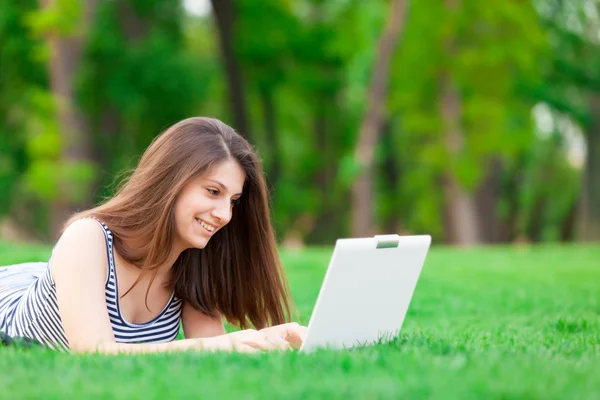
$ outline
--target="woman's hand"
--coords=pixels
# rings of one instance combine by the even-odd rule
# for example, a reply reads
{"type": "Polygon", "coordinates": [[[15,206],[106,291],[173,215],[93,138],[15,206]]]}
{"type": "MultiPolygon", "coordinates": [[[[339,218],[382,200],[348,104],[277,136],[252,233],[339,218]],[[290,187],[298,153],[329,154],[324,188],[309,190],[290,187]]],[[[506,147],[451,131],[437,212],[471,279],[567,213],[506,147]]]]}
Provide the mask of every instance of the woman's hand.
{"type": "Polygon", "coordinates": [[[306,337],[308,328],[295,323],[287,323],[262,329],[258,331],[253,329],[242,330],[219,336],[197,339],[197,347],[202,350],[217,351],[231,351],[247,353],[251,353],[260,351],[297,349],[301,347],[306,337]]]}
{"type": "Polygon", "coordinates": [[[259,331],[252,329],[242,330],[223,335],[200,339],[200,347],[205,350],[222,351],[232,351],[248,353],[271,350],[289,350],[291,346],[289,342],[277,334],[271,332],[259,331]]]}
{"type": "Polygon", "coordinates": [[[305,340],[308,328],[300,325],[294,322],[295,323],[288,323],[262,329],[258,332],[269,333],[267,334],[277,336],[283,339],[291,345],[294,349],[299,349],[305,340]]]}

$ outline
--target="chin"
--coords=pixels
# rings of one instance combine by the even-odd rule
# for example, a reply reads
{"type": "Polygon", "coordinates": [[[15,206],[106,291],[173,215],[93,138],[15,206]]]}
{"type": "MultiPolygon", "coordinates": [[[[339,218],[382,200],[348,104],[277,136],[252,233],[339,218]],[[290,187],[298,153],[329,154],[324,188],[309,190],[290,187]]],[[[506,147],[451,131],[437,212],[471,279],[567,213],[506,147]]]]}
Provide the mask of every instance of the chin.
{"type": "Polygon", "coordinates": [[[192,245],[191,247],[198,249],[203,249],[207,246],[208,242],[208,241],[204,240],[206,241],[195,241],[191,243],[192,245]]]}

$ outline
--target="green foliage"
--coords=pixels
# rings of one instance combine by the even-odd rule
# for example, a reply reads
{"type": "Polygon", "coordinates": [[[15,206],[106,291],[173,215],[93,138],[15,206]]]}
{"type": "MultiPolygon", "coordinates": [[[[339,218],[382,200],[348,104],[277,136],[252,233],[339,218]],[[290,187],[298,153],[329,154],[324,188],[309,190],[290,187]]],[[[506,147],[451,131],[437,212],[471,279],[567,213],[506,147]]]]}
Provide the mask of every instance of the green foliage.
{"type": "Polygon", "coordinates": [[[377,34],[379,30],[373,23],[373,14],[380,11],[379,1],[363,8],[357,1],[303,1],[297,2],[244,0],[238,2],[236,51],[243,66],[247,92],[247,101],[255,143],[264,159],[268,177],[273,175],[273,169],[278,163],[280,176],[273,193],[275,222],[280,233],[296,229],[296,221],[308,215],[315,220],[332,208],[337,210],[337,221],[302,230],[301,235],[310,240],[310,236],[327,237],[337,236],[344,230],[343,211],[338,204],[343,203],[347,206],[347,194],[352,182],[352,173],[345,161],[351,158],[362,106],[348,94],[351,86],[364,93],[366,77],[356,80],[348,74],[357,68],[357,61],[368,68],[369,58],[358,58],[361,52],[370,52],[372,45],[371,37],[363,34],[377,34]],[[275,115],[272,121],[267,120],[265,92],[272,96],[275,115]],[[268,129],[269,123],[273,124],[278,143],[276,149],[270,141],[268,129]]]}
{"type": "MultiPolygon", "coordinates": [[[[77,89],[78,97],[91,122],[93,133],[93,142],[106,162],[103,185],[107,184],[116,174],[125,168],[131,168],[139,155],[160,132],[173,123],[195,114],[199,104],[206,99],[210,79],[209,70],[203,68],[196,55],[184,50],[185,38],[182,31],[179,2],[101,2],[97,18],[87,38],[85,56],[77,78],[77,89]],[[128,29],[128,9],[137,15],[136,27],[128,29]]],[[[103,192],[101,197],[109,193],[103,192]]]]}
{"type": "Polygon", "coordinates": [[[450,171],[468,192],[474,191],[487,173],[486,160],[498,155],[507,163],[533,146],[534,128],[528,115],[534,102],[518,95],[517,88],[519,82],[539,83],[539,58],[547,48],[543,30],[536,22],[537,16],[532,6],[514,1],[481,2],[465,0],[455,12],[446,9],[443,2],[424,1],[412,4],[402,43],[395,57],[392,73],[391,109],[399,115],[400,125],[393,134],[406,137],[396,140],[403,182],[399,193],[393,195],[402,197],[407,212],[402,215],[408,230],[440,232],[439,227],[443,224],[439,210],[443,203],[438,199],[442,194],[439,178],[443,172],[450,171]],[[460,121],[464,136],[464,143],[455,157],[449,154],[445,143],[445,129],[441,114],[441,77],[444,72],[448,73],[457,87],[460,106],[460,121]]]}
{"type": "Polygon", "coordinates": [[[32,162],[25,176],[25,191],[30,194],[39,196],[43,200],[49,202],[59,197],[60,193],[60,182],[59,167],[56,162],[42,159],[32,162]]]}
{"type": "Polygon", "coordinates": [[[0,200],[0,215],[6,215],[17,205],[24,201],[20,188],[23,176],[29,165],[28,148],[32,146],[29,142],[31,136],[39,126],[36,126],[39,96],[47,90],[45,66],[39,62],[40,40],[31,35],[26,23],[26,16],[37,7],[37,2],[28,0],[17,2],[2,0],[0,4],[0,122],[0,189],[3,194],[0,200]]]}
{"type": "Polygon", "coordinates": [[[560,133],[556,132],[547,139],[540,139],[529,155],[524,172],[523,183],[523,189],[520,200],[521,210],[521,220],[518,228],[519,232],[538,240],[547,241],[561,241],[562,220],[571,213],[579,195],[580,177],[577,171],[567,163],[564,153],[564,147],[560,133]],[[551,181],[555,184],[551,187],[545,182],[551,181]]]}
{"type": "Polygon", "coordinates": [[[26,20],[28,25],[34,34],[38,35],[49,34],[57,34],[61,36],[71,36],[82,33],[77,30],[81,27],[79,23],[82,17],[83,6],[84,2],[76,0],[56,0],[49,3],[47,7],[38,9],[27,14],[26,20]]]}
{"type": "Polygon", "coordinates": [[[25,125],[26,143],[25,147],[28,163],[20,182],[20,190],[23,195],[41,200],[49,204],[61,195],[64,187],[61,169],[61,154],[63,148],[56,119],[56,104],[51,92],[44,88],[31,89],[27,102],[32,112],[25,125]]]}
{"type": "MultiPolygon", "coordinates": [[[[568,222],[579,193],[580,173],[565,162],[563,145],[552,146],[536,137],[531,110],[540,101],[585,127],[590,121],[586,94],[600,88],[598,47],[584,32],[583,2],[544,1],[531,4],[526,2],[461,0],[456,11],[450,12],[444,2],[425,0],[409,3],[405,24],[393,62],[385,111],[385,138],[376,148],[376,209],[379,228],[429,233],[439,240],[444,232],[442,173],[450,172],[467,191],[475,192],[488,173],[488,160],[500,160],[503,168],[497,215],[511,227],[511,238],[523,233],[537,240],[555,240],[568,222]],[[450,155],[445,142],[445,128],[440,109],[441,77],[447,72],[458,92],[464,143],[456,155],[450,155]]],[[[80,200],[86,192],[96,193],[95,201],[112,193],[114,178],[133,165],[154,137],[172,123],[192,115],[210,115],[231,123],[226,80],[214,18],[185,15],[179,0],[129,0],[98,3],[93,23],[80,27],[83,2],[59,0],[42,10],[34,0],[0,2],[0,191],[10,194],[0,199],[0,215],[25,216],[24,208],[34,205],[39,213],[34,223],[50,213],[50,204],[59,193],[80,200]],[[54,97],[48,87],[49,38],[53,35],[83,39],[83,57],[74,77],[76,103],[88,122],[95,163],[64,164],[54,97]]],[[[253,143],[262,157],[271,183],[276,229],[282,238],[292,231],[310,242],[328,242],[347,234],[351,208],[349,192],[358,171],[354,153],[378,41],[387,17],[388,1],[331,0],[236,0],[234,52],[243,72],[245,101],[253,143]]]]}

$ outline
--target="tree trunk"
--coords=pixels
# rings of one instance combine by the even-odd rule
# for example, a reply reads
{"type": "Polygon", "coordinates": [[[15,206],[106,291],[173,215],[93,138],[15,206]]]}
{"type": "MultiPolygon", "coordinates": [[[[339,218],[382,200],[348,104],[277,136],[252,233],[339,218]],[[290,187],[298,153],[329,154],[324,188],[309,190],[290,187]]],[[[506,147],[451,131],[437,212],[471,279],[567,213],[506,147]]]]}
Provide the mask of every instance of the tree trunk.
{"type": "Polygon", "coordinates": [[[129,44],[140,41],[147,37],[149,25],[142,17],[134,4],[131,0],[117,2],[116,7],[118,14],[118,20],[120,28],[123,32],[129,44]]]}
{"type": "Polygon", "coordinates": [[[560,234],[560,242],[571,242],[574,238],[574,230],[577,218],[577,211],[578,207],[575,201],[570,208],[564,220],[561,225],[560,234]]]}
{"type": "Polygon", "coordinates": [[[589,107],[593,120],[586,130],[587,146],[587,152],[584,170],[582,192],[580,206],[578,234],[580,240],[585,241],[600,241],[600,96],[595,94],[589,98],[589,107]]]}
{"type": "MultiPolygon", "coordinates": [[[[480,243],[478,225],[478,219],[474,196],[464,190],[452,171],[445,171],[443,178],[443,187],[445,202],[445,223],[446,239],[448,243],[461,246],[471,246],[480,243]]],[[[461,113],[460,104],[460,99],[451,84],[449,73],[445,73],[442,82],[442,92],[441,109],[446,131],[445,135],[446,145],[450,158],[457,159],[464,140],[464,134],[460,126],[461,113]]]]}
{"type": "Polygon", "coordinates": [[[115,159],[120,160],[121,150],[118,139],[121,126],[120,114],[112,105],[108,105],[102,112],[97,130],[99,131],[93,151],[93,156],[96,163],[102,167],[98,175],[94,188],[94,197],[96,198],[103,193],[104,188],[111,184],[114,177],[112,176],[115,170],[115,159]]]}
{"type": "Polygon", "coordinates": [[[475,196],[478,226],[482,241],[486,243],[500,243],[509,241],[509,232],[507,229],[507,225],[502,222],[498,215],[497,207],[501,196],[501,186],[500,181],[502,170],[502,164],[499,157],[495,157],[490,160],[489,166],[485,166],[487,173],[477,190],[475,196]]]}
{"type": "Polygon", "coordinates": [[[351,234],[355,237],[365,237],[374,235],[373,213],[373,188],[374,172],[373,157],[374,149],[379,139],[382,124],[389,77],[389,71],[391,60],[403,26],[406,7],[406,0],[392,0],[390,6],[389,17],[385,28],[379,41],[367,99],[366,112],[360,126],[358,143],[354,154],[360,169],[359,175],[353,185],[352,192],[352,221],[351,234]]]}
{"type": "Polygon", "coordinates": [[[336,217],[343,212],[343,208],[335,201],[336,194],[332,189],[335,177],[335,164],[332,160],[336,160],[334,144],[336,127],[331,117],[331,104],[335,103],[334,99],[335,95],[330,92],[317,94],[318,99],[315,99],[313,130],[316,141],[316,147],[319,154],[319,159],[318,170],[314,178],[317,183],[320,193],[320,206],[313,230],[309,236],[309,240],[315,243],[322,243],[336,239],[336,232],[339,232],[339,218],[336,217]]]}
{"type": "Polygon", "coordinates": [[[246,110],[243,80],[241,68],[239,64],[234,50],[235,32],[235,20],[236,16],[234,0],[211,0],[218,29],[221,53],[226,70],[226,74],[228,83],[230,108],[233,112],[235,129],[251,141],[246,110]]]}
{"type": "MultiPolygon", "coordinates": [[[[387,195],[389,196],[387,201],[392,203],[392,210],[399,210],[395,200],[397,196],[395,189],[400,184],[400,175],[399,166],[395,155],[393,137],[393,124],[388,120],[384,127],[381,140],[382,144],[386,149],[385,157],[381,167],[381,173],[388,189],[387,195]]],[[[391,215],[386,216],[386,220],[382,223],[381,227],[388,233],[398,233],[402,232],[400,213],[397,211],[392,211],[391,215]]]]}
{"type": "MultiPolygon", "coordinates": [[[[51,54],[49,64],[50,87],[57,103],[57,119],[59,124],[62,146],[62,162],[67,165],[78,161],[88,161],[92,159],[90,145],[89,129],[84,116],[75,103],[73,88],[73,79],[81,59],[83,38],[79,36],[60,36],[55,32],[50,32],[48,39],[51,54]]],[[[60,232],[62,225],[72,212],[83,206],[87,206],[90,204],[73,204],[62,195],[51,206],[52,213],[51,222],[52,236],[56,239],[60,232]]],[[[88,28],[91,24],[97,7],[97,0],[86,0],[83,5],[83,11],[80,21],[80,28],[88,28]]],[[[41,7],[46,8],[54,6],[54,0],[41,0],[41,7]]],[[[60,180],[60,194],[67,193],[64,186],[69,183],[60,180]]],[[[80,33],[83,29],[76,30],[80,33]]]]}
{"type": "Polygon", "coordinates": [[[446,200],[445,213],[446,224],[445,225],[446,239],[448,243],[460,246],[470,246],[478,244],[479,240],[477,226],[477,216],[475,210],[474,198],[465,192],[451,174],[446,173],[444,177],[444,195],[446,200]]]}
{"type": "MultiPolygon", "coordinates": [[[[445,201],[445,223],[446,239],[449,243],[462,246],[471,246],[479,243],[478,219],[474,196],[463,189],[454,172],[450,170],[443,174],[443,185],[445,201]]],[[[445,128],[445,143],[449,158],[454,161],[460,157],[460,152],[464,145],[465,136],[462,125],[462,106],[460,97],[449,70],[443,70],[441,76],[441,92],[440,103],[441,113],[445,128]]],[[[454,53],[454,38],[450,35],[445,38],[444,48],[447,59],[451,58],[454,53]]],[[[459,0],[446,0],[447,13],[452,13],[458,8],[459,0]]]]}
{"type": "Polygon", "coordinates": [[[267,85],[261,85],[259,88],[259,92],[262,105],[264,124],[267,142],[269,148],[270,160],[267,173],[267,177],[272,188],[275,189],[280,177],[281,172],[280,151],[279,138],[277,134],[276,114],[274,101],[273,100],[273,88],[267,85]]]}

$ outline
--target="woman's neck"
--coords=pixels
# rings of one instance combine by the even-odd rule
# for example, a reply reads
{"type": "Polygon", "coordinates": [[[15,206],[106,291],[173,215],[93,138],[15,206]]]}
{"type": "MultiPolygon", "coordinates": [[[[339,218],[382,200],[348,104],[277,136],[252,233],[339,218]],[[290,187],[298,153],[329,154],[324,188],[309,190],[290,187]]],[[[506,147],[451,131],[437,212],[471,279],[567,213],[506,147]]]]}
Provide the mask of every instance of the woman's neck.
{"type": "MultiPolygon", "coordinates": [[[[129,239],[122,241],[123,254],[121,254],[122,258],[129,263],[141,269],[147,260],[149,250],[149,243],[139,239],[129,239]]],[[[169,275],[173,266],[181,254],[181,250],[180,250],[174,246],[170,246],[170,251],[166,258],[160,259],[160,265],[154,265],[153,269],[156,268],[158,275],[169,275]]]]}

